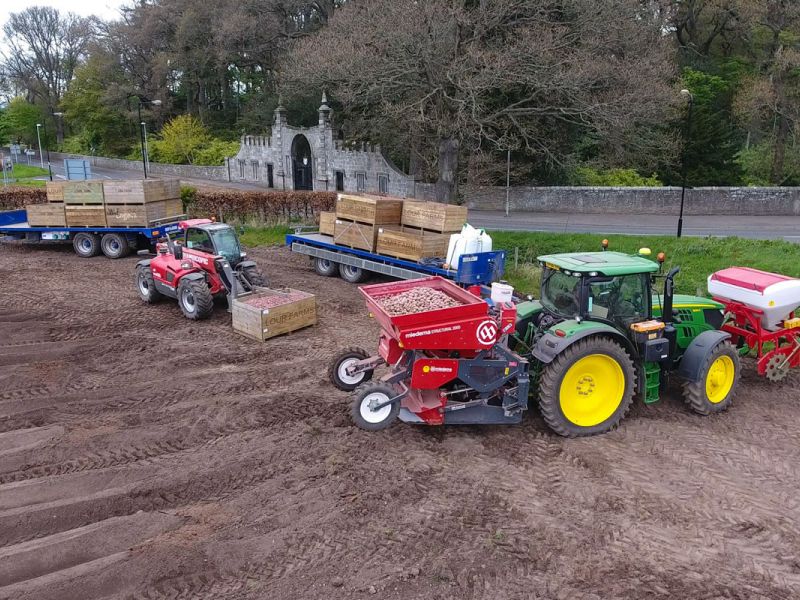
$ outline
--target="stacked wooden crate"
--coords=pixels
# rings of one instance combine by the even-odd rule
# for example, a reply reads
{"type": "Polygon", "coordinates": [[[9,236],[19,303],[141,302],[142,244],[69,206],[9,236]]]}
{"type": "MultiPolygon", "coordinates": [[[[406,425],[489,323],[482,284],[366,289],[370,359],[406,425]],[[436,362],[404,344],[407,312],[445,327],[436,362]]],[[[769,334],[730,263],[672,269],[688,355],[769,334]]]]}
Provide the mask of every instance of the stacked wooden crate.
{"type": "Polygon", "coordinates": [[[412,201],[406,200],[403,205],[400,227],[381,227],[377,239],[377,253],[414,261],[432,257],[442,257],[446,255],[451,234],[460,231],[467,218],[467,207],[432,202],[412,201]]]}
{"type": "Polygon", "coordinates": [[[65,212],[66,227],[106,227],[106,220],[103,190],[103,181],[98,181],[88,180],[84,181],[73,181],[65,182],[62,189],[65,212]]]}
{"type": "Polygon", "coordinates": [[[147,179],[149,180],[105,181],[103,185],[105,200],[105,217],[109,227],[145,227],[178,218],[183,214],[183,207],[180,195],[180,182],[176,179],[147,179]]]}
{"type": "Polygon", "coordinates": [[[319,212],[319,233],[325,235],[333,236],[335,229],[336,213],[331,211],[319,212]]]}
{"type": "Polygon", "coordinates": [[[47,182],[46,187],[47,203],[26,205],[27,219],[28,224],[33,227],[66,227],[66,219],[63,194],[64,182],[47,182]]]}
{"type": "Polygon", "coordinates": [[[336,207],[336,219],[334,225],[334,243],[371,252],[376,251],[376,244],[379,229],[383,226],[399,225],[402,213],[403,200],[398,198],[358,195],[339,194],[336,207]]]}

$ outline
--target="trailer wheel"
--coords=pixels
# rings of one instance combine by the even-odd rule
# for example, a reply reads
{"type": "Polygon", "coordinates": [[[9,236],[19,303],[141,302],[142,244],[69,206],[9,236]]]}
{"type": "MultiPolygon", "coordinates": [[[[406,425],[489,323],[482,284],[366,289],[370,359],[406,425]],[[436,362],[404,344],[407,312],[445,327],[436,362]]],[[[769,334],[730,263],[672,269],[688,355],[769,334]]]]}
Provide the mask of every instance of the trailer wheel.
{"type": "Polygon", "coordinates": [[[131,250],[130,245],[125,235],[117,233],[107,233],[102,236],[101,241],[101,248],[104,255],[112,259],[117,259],[127,256],[131,250]]]}
{"type": "Polygon", "coordinates": [[[164,296],[156,289],[151,270],[148,266],[138,266],[136,270],[135,277],[137,291],[141,299],[148,304],[154,303],[160,300],[164,296]]]}
{"type": "Polygon", "coordinates": [[[369,355],[363,349],[355,347],[350,347],[338,354],[332,361],[328,370],[329,378],[333,385],[339,389],[345,391],[351,391],[363,383],[372,379],[373,373],[372,369],[361,372],[352,376],[347,374],[346,369],[350,366],[357,362],[367,358],[369,355]]]}
{"type": "Polygon", "coordinates": [[[320,276],[331,277],[336,276],[339,272],[337,263],[328,259],[318,258],[314,258],[314,269],[320,276]]]}
{"type": "Polygon", "coordinates": [[[97,234],[84,232],[80,232],[73,237],[73,247],[76,254],[81,257],[86,258],[90,258],[99,255],[101,251],[100,243],[100,239],[97,234]]]}
{"type": "Polygon", "coordinates": [[[738,353],[729,342],[721,342],[709,354],[701,370],[699,380],[685,382],[683,388],[684,400],[694,412],[703,415],[721,412],[730,407],[740,376],[740,361],[738,353]]]}
{"type": "Polygon", "coordinates": [[[199,320],[208,318],[213,313],[213,296],[208,286],[205,281],[193,279],[187,279],[183,278],[179,284],[177,292],[179,306],[185,317],[192,320],[199,320]]]}
{"type": "Polygon", "coordinates": [[[396,419],[399,413],[400,407],[400,401],[398,401],[375,410],[371,407],[376,404],[381,404],[389,400],[397,395],[396,391],[389,385],[377,383],[368,383],[357,389],[351,406],[351,416],[356,425],[362,429],[369,431],[377,431],[389,427],[396,419]]]}
{"type": "Polygon", "coordinates": [[[539,388],[539,404],[542,415],[549,427],[557,434],[568,437],[580,437],[604,433],[617,426],[629,409],[633,398],[635,375],[633,363],[625,349],[615,342],[607,338],[594,336],[577,341],[569,346],[550,363],[543,367],[539,388]]]}
{"type": "Polygon", "coordinates": [[[348,282],[356,284],[362,282],[368,278],[368,272],[361,268],[344,264],[339,264],[339,271],[341,278],[348,282]]]}

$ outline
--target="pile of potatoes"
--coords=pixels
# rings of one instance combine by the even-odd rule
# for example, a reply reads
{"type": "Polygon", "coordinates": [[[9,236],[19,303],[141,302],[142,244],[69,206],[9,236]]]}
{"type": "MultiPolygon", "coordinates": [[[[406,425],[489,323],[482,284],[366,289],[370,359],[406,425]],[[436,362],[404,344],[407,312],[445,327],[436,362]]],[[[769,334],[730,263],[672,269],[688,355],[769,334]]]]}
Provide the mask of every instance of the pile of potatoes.
{"type": "Polygon", "coordinates": [[[459,302],[440,290],[429,287],[422,286],[413,288],[399,294],[381,297],[376,300],[390,316],[395,316],[420,313],[435,310],[460,306],[459,302]]]}

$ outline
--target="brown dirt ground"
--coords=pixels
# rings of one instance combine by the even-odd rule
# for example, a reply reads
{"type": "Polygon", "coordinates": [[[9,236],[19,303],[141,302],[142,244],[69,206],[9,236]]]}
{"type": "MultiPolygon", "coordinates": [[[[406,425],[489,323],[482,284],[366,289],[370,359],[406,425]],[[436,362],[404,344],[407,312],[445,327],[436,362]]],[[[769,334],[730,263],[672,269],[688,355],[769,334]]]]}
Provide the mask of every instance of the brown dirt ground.
{"type": "Polygon", "coordinates": [[[69,249],[5,246],[0,251],[0,599],[189,598],[386,598],[391,599],[800,598],[800,399],[797,374],[778,386],[757,378],[749,363],[734,408],[726,414],[705,418],[688,413],[675,391],[653,407],[636,406],[618,431],[599,437],[571,441],[550,434],[534,410],[521,426],[430,429],[401,424],[372,435],[355,428],[347,416],[347,396],[325,381],[326,362],[343,345],[375,349],[376,332],[353,285],[314,275],[305,259],[276,248],[251,252],[276,283],[318,294],[320,325],[260,344],[234,334],[222,306],[209,322],[189,323],[171,301],[153,307],[140,304],[131,282],[135,260],[78,259],[69,249]]]}

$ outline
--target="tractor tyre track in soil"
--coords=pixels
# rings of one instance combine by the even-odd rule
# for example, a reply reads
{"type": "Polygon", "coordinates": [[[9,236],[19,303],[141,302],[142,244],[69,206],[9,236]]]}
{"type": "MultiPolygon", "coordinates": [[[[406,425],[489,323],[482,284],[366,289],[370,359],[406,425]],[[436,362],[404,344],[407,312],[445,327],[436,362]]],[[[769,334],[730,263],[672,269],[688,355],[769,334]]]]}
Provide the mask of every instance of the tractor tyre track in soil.
{"type": "Polygon", "coordinates": [[[130,280],[137,259],[79,259],[68,248],[2,247],[0,267],[5,285],[0,291],[0,599],[4,599],[320,598],[454,599],[593,598],[794,598],[800,596],[800,394],[797,373],[777,386],[757,377],[749,360],[733,407],[726,413],[703,418],[686,410],[676,385],[654,407],[635,406],[617,430],[600,437],[568,440],[552,434],[534,409],[520,426],[428,429],[400,424],[373,435],[353,427],[348,416],[349,398],[326,381],[328,360],[348,345],[375,350],[378,332],[355,287],[339,279],[317,277],[308,260],[277,247],[250,251],[274,285],[303,289],[318,296],[319,325],[259,344],[234,333],[222,303],[207,322],[184,320],[175,302],[142,305],[130,280]]]}

